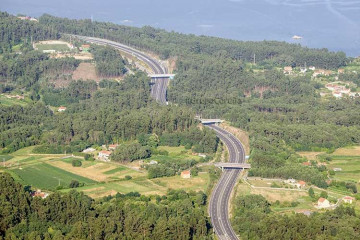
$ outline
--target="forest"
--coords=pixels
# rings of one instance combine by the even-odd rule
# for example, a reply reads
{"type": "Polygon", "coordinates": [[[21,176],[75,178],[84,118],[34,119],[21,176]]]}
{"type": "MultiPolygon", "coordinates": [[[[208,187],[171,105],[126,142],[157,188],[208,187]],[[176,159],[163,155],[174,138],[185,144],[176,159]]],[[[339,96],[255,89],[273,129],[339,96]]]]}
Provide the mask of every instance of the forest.
{"type": "Polygon", "coordinates": [[[27,188],[15,182],[9,174],[0,173],[0,206],[0,239],[7,239],[92,239],[96,240],[103,239],[212,239],[210,222],[205,213],[206,209],[207,196],[201,192],[190,192],[171,190],[165,196],[156,196],[152,198],[135,193],[123,194],[118,193],[113,197],[108,197],[96,201],[81,193],[74,191],[65,194],[55,193],[44,199],[38,197],[32,198],[27,188]]]}
{"type": "Polygon", "coordinates": [[[277,239],[329,239],[333,240],[338,239],[360,239],[360,232],[358,227],[360,223],[360,218],[356,214],[354,208],[347,206],[341,206],[332,211],[311,214],[309,217],[301,213],[283,214],[285,215],[275,214],[270,208],[271,204],[261,195],[249,195],[245,196],[239,196],[236,200],[236,206],[233,224],[234,229],[241,234],[242,239],[264,240],[277,239]]]}
{"type": "MultiPolygon", "coordinates": [[[[288,43],[267,41],[257,42],[246,42],[168,32],[148,26],[137,28],[84,20],[74,20],[44,15],[35,23],[20,20],[6,13],[0,13],[1,40],[0,77],[0,92],[19,91],[28,94],[32,102],[24,106],[0,106],[0,147],[3,154],[10,153],[27,146],[37,145],[33,152],[48,153],[78,152],[92,145],[121,143],[113,156],[114,161],[130,161],[141,158],[148,158],[158,145],[183,146],[196,152],[215,153],[219,141],[212,131],[197,128],[198,122],[193,118],[197,113],[204,117],[225,119],[232,125],[249,132],[251,148],[250,161],[252,167],[248,175],[275,178],[292,178],[301,179],[322,188],[328,187],[322,168],[302,166],[305,159],[297,155],[296,151],[322,151],[330,153],[340,147],[360,144],[360,102],[359,98],[322,99],[317,91],[322,85],[311,78],[311,74],[296,76],[284,75],[280,68],[286,66],[300,67],[305,65],[335,70],[347,64],[349,60],[342,52],[331,52],[325,49],[311,49],[288,43]],[[170,82],[168,93],[169,106],[160,106],[150,98],[150,79],[143,72],[134,70],[134,74],[126,75],[126,61],[110,48],[96,47],[91,49],[97,63],[97,71],[104,79],[97,83],[93,81],[73,81],[67,87],[57,88],[47,81],[58,74],[74,70],[81,63],[73,58],[53,59],[46,54],[33,50],[30,41],[35,40],[58,39],[65,33],[101,37],[120,42],[157,54],[163,59],[176,58],[176,78],[170,82]],[[47,105],[55,107],[65,105],[68,109],[63,113],[53,113],[47,105]],[[114,81],[106,78],[125,75],[122,81],[114,81]],[[13,51],[13,46],[20,44],[21,55],[13,51]]],[[[80,238],[85,239],[107,239],[117,236],[127,239],[209,239],[211,227],[206,215],[204,195],[200,193],[187,193],[180,191],[171,191],[165,196],[153,200],[137,194],[123,195],[119,194],[100,201],[93,200],[80,193],[54,194],[45,200],[30,198],[25,190],[8,176],[1,174],[3,191],[0,199],[7,207],[1,209],[0,236],[23,237],[30,238],[39,235],[44,239],[80,238]],[[14,207],[21,203],[20,208],[14,207]]],[[[280,216],[272,212],[267,201],[258,195],[237,198],[234,222],[235,229],[245,239],[277,239],[280,235],[301,239],[359,239],[359,219],[352,208],[339,208],[328,213],[315,214],[309,217],[297,214],[280,216]]],[[[182,163],[170,162],[148,168],[150,178],[175,175],[178,171],[194,164],[191,160],[182,163]]],[[[347,73],[338,77],[345,81],[352,81],[360,88],[359,74],[347,73]]]]}

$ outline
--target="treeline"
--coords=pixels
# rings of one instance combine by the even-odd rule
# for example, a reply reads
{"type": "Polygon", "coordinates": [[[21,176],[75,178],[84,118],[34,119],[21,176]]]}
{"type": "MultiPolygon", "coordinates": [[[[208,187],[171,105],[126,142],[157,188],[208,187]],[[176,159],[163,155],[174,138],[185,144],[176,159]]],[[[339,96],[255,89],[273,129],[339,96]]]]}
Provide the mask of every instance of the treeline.
{"type": "Polygon", "coordinates": [[[314,213],[309,216],[302,214],[283,214],[281,215],[273,213],[270,207],[271,204],[261,195],[248,195],[237,197],[234,208],[234,215],[232,221],[234,229],[240,235],[242,239],[262,240],[279,239],[330,239],[334,240],[339,239],[360,239],[360,231],[358,227],[360,223],[360,219],[356,214],[354,208],[339,206],[334,210],[321,213],[314,213]]]}
{"type": "Polygon", "coordinates": [[[174,146],[174,147],[182,145],[187,149],[191,149],[192,148],[194,152],[207,153],[212,153],[216,152],[219,140],[214,132],[206,128],[201,130],[196,127],[193,127],[189,129],[189,131],[169,133],[166,132],[161,135],[159,142],[160,145],[169,146],[174,146]]]}
{"type": "Polygon", "coordinates": [[[26,106],[20,106],[16,105],[12,106],[0,106],[0,147],[3,153],[10,153],[15,151],[21,148],[33,145],[40,143],[40,138],[42,134],[42,130],[40,126],[47,123],[52,114],[52,113],[46,106],[41,103],[34,104],[30,104],[26,106]]]}
{"type": "Polygon", "coordinates": [[[157,29],[147,26],[139,28],[124,26],[110,23],[98,22],[91,22],[90,19],[86,20],[76,20],[56,17],[45,14],[39,20],[41,25],[48,26],[54,28],[60,32],[99,37],[117,41],[140,48],[145,50],[154,51],[159,54],[164,58],[171,56],[185,56],[189,54],[216,55],[224,55],[230,59],[250,62],[254,60],[254,54],[258,63],[282,66],[289,65],[297,66],[312,65],[323,68],[336,68],[345,64],[346,58],[345,53],[332,53],[325,49],[318,50],[305,48],[297,44],[291,44],[283,42],[270,41],[254,42],[247,42],[224,39],[212,37],[189,35],[172,32],[166,32],[165,30],[157,29]]]}
{"type": "Polygon", "coordinates": [[[117,50],[111,47],[107,46],[106,47],[102,46],[93,46],[91,49],[91,53],[93,54],[95,62],[96,62],[96,71],[99,76],[104,77],[116,77],[121,76],[126,73],[125,62],[117,50]]]}
{"type": "Polygon", "coordinates": [[[23,186],[17,183],[7,174],[0,174],[0,185],[1,189],[0,198],[0,238],[10,239],[119,239],[211,239],[212,232],[209,219],[206,215],[206,195],[201,192],[169,191],[167,195],[154,197],[155,202],[149,197],[143,196],[137,193],[125,194],[118,194],[114,197],[107,197],[100,201],[95,201],[81,193],[74,191],[65,194],[53,193],[45,199],[31,197],[29,192],[25,191],[23,186]]]}

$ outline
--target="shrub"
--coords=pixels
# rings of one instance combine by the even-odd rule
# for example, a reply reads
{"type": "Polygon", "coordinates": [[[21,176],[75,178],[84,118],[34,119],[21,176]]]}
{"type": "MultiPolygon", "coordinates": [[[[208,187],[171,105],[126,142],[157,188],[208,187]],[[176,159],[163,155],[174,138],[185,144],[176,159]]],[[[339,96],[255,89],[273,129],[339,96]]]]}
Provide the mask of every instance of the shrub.
{"type": "Polygon", "coordinates": [[[131,180],[133,178],[131,176],[127,175],[125,176],[125,180],[131,180]]]}
{"type": "Polygon", "coordinates": [[[74,167],[78,167],[82,166],[82,162],[81,161],[77,159],[73,159],[72,162],[72,166],[74,167]]]}
{"type": "Polygon", "coordinates": [[[80,184],[79,183],[77,180],[72,180],[70,184],[69,185],[70,188],[75,188],[79,187],[80,184]]]}

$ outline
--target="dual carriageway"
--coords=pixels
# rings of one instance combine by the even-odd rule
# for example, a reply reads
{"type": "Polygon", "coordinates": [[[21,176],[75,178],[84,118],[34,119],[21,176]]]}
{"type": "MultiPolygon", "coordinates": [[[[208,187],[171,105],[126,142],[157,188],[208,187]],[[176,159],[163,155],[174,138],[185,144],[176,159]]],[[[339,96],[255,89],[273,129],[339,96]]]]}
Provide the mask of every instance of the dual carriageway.
{"type": "MultiPolygon", "coordinates": [[[[214,230],[218,238],[222,240],[236,240],[238,238],[231,225],[229,218],[229,204],[232,191],[242,170],[243,169],[250,168],[250,165],[245,163],[245,153],[244,148],[240,141],[231,133],[214,124],[219,121],[205,120],[202,123],[207,127],[214,130],[219,138],[227,147],[229,154],[229,162],[217,165],[223,169],[223,172],[211,195],[208,210],[214,230]]],[[[166,93],[169,80],[173,75],[168,73],[167,68],[163,67],[159,61],[148,55],[138,50],[120,43],[104,39],[91,37],[79,36],[72,35],[82,40],[92,43],[111,46],[123,52],[130,54],[146,64],[151,68],[153,74],[149,74],[152,80],[151,95],[155,100],[161,104],[167,104],[167,97],[166,93]]]]}

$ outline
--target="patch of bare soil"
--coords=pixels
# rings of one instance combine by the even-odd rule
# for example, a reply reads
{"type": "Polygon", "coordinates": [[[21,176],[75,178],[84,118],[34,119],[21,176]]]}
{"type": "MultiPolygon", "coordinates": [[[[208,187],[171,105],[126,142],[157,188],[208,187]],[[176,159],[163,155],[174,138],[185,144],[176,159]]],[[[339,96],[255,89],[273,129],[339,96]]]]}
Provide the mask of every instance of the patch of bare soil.
{"type": "Polygon", "coordinates": [[[72,79],[75,80],[94,80],[97,82],[98,82],[103,78],[98,77],[96,73],[95,65],[92,63],[88,63],[82,62],[84,63],[80,63],[76,70],[73,72],[72,79]]]}

